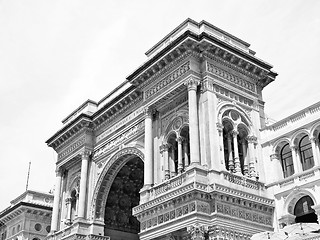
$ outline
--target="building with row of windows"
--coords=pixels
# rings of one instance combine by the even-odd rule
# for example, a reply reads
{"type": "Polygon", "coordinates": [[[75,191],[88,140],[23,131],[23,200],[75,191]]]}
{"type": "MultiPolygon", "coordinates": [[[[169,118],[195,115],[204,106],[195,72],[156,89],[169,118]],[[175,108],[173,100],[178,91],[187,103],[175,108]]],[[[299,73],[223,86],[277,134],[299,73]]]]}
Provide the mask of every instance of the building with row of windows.
{"type": "Polygon", "coordinates": [[[272,125],[266,125],[262,92],[265,87],[276,79],[277,73],[272,70],[272,65],[256,57],[248,43],[204,21],[198,22],[188,18],[147,52],[147,61],[128,76],[126,80],[99,102],[88,100],[64,119],[62,128],[45,142],[57,152],[55,192],[50,233],[47,240],[74,239],[116,240],[127,239],[157,240],[174,239],[239,239],[248,240],[254,233],[276,230],[286,225],[303,221],[317,222],[319,213],[319,155],[320,102],[272,125]]]}
{"type": "Polygon", "coordinates": [[[1,240],[44,240],[51,230],[51,216],[52,212],[53,196],[52,194],[39,192],[37,191],[27,190],[22,194],[15,199],[11,201],[11,205],[7,208],[0,212],[0,232],[1,240]]]}

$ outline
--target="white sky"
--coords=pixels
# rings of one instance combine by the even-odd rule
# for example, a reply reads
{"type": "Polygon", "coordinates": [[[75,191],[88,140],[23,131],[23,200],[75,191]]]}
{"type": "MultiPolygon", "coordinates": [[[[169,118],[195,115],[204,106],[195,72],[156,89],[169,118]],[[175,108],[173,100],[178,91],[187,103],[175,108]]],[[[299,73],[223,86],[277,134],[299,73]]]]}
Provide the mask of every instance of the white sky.
{"type": "Polygon", "coordinates": [[[195,1],[153,0],[137,1],[127,0],[98,0],[92,1],[76,0],[72,1],[58,0],[53,1],[45,0],[0,0],[0,181],[0,211],[8,206],[12,200],[25,190],[28,166],[28,162],[32,161],[29,189],[48,192],[54,186],[56,156],[53,150],[45,145],[45,141],[62,127],[61,120],[88,99],[98,101],[119,84],[132,72],[146,60],[145,52],[188,17],[198,21],[205,20],[251,44],[251,49],[257,52],[256,56],[272,64],[279,75],[276,80],[264,89],[265,110],[269,116],[278,120],[320,100],[318,75],[320,59],[320,0],[251,0],[231,1],[199,0],[195,1]]]}

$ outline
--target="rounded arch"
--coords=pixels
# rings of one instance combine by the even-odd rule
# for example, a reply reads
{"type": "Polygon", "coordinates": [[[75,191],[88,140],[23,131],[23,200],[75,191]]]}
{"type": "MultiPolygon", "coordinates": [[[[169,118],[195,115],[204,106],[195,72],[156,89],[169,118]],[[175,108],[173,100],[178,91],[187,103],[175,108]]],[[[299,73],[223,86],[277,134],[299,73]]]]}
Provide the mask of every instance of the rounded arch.
{"type": "MultiPolygon", "coordinates": [[[[222,123],[222,117],[225,112],[229,110],[233,110],[238,111],[249,125],[250,129],[251,129],[252,123],[252,122],[248,114],[241,108],[236,105],[236,103],[232,104],[233,103],[222,103],[218,105],[217,110],[218,113],[217,117],[217,121],[218,123],[222,123]]],[[[250,130],[250,135],[251,133],[251,131],[250,130]]]]}
{"type": "Polygon", "coordinates": [[[299,199],[305,196],[309,196],[313,201],[315,205],[317,205],[319,204],[319,200],[315,192],[311,189],[305,189],[295,188],[288,196],[285,201],[283,211],[283,215],[290,214],[294,215],[294,208],[299,199]]]}
{"type": "Polygon", "coordinates": [[[320,122],[315,122],[317,123],[314,123],[310,129],[310,137],[318,137],[320,133],[320,122]]]}
{"type": "Polygon", "coordinates": [[[93,220],[97,219],[104,222],[104,211],[107,197],[114,179],[122,167],[130,160],[134,157],[139,157],[144,162],[144,153],[140,149],[132,147],[128,147],[123,149],[122,149],[114,154],[107,162],[102,171],[98,179],[93,195],[92,203],[91,208],[91,219],[93,220]]]}
{"type": "Polygon", "coordinates": [[[272,153],[276,153],[279,154],[280,152],[280,151],[284,145],[289,144],[290,146],[290,139],[288,138],[282,138],[278,139],[274,144],[273,142],[272,153]]]}
{"type": "Polygon", "coordinates": [[[181,110],[179,111],[168,119],[166,126],[164,127],[165,131],[163,133],[164,136],[166,136],[172,131],[179,132],[185,125],[189,125],[188,113],[189,112],[185,110],[181,110]]]}
{"type": "Polygon", "coordinates": [[[291,146],[296,145],[298,145],[298,143],[301,138],[301,136],[306,136],[304,135],[310,136],[310,132],[306,129],[300,129],[294,133],[291,138],[290,144],[291,146]]]}

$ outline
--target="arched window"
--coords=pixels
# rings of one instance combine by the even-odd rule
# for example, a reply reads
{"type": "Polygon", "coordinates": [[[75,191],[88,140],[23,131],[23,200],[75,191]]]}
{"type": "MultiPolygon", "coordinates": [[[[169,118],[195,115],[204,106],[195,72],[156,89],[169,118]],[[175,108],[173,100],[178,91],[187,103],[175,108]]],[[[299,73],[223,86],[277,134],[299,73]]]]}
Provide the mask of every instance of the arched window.
{"type": "Polygon", "coordinates": [[[289,144],[285,144],[281,150],[280,155],[283,172],[283,174],[285,178],[290,176],[294,174],[294,169],[292,155],[291,148],[290,150],[289,144]]]}
{"type": "Polygon", "coordinates": [[[301,162],[303,171],[312,168],[314,165],[314,161],[312,152],[312,148],[311,143],[308,137],[308,135],[304,135],[306,136],[302,137],[299,143],[299,150],[301,158],[301,162]]]}
{"type": "Polygon", "coordinates": [[[303,222],[307,222],[312,223],[312,222],[316,223],[317,221],[317,215],[315,214],[315,210],[310,207],[314,205],[314,203],[310,196],[303,196],[303,197],[299,199],[294,208],[294,215],[296,216],[295,221],[296,223],[303,222]]]}
{"type": "Polygon", "coordinates": [[[226,169],[232,173],[241,173],[244,175],[249,176],[249,171],[248,167],[249,163],[248,147],[248,143],[247,139],[248,135],[248,123],[244,117],[238,112],[234,110],[229,110],[224,113],[222,118],[223,132],[223,139],[224,155],[225,165],[226,169]]]}

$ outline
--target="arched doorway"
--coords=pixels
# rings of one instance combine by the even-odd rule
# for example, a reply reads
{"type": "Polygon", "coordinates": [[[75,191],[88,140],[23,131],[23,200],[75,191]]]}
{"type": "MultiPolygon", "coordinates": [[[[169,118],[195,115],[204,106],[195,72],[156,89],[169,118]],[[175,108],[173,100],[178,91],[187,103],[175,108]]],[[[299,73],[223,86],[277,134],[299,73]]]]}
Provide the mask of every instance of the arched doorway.
{"type": "Polygon", "coordinates": [[[100,235],[109,236],[113,240],[118,240],[123,239],[134,240],[139,239],[138,233],[140,230],[139,222],[132,216],[132,208],[138,205],[140,200],[139,192],[143,185],[144,177],[143,163],[144,155],[142,151],[134,147],[128,147],[122,149],[116,153],[109,159],[107,161],[97,181],[95,190],[94,190],[91,208],[92,219],[97,225],[96,234],[100,235]]]}
{"type": "Polygon", "coordinates": [[[140,223],[132,214],[132,208],[139,204],[140,196],[139,192],[143,185],[143,162],[139,157],[132,155],[132,156],[117,174],[112,184],[106,201],[106,205],[104,217],[105,226],[104,229],[104,235],[110,237],[115,240],[125,239],[132,240],[139,239],[138,234],[140,227],[140,223]]]}
{"type": "Polygon", "coordinates": [[[310,207],[314,205],[314,203],[311,197],[307,195],[302,197],[297,201],[297,202],[294,208],[294,215],[296,216],[295,221],[297,223],[304,222],[313,223],[317,223],[317,215],[315,214],[315,210],[310,207]]]}

